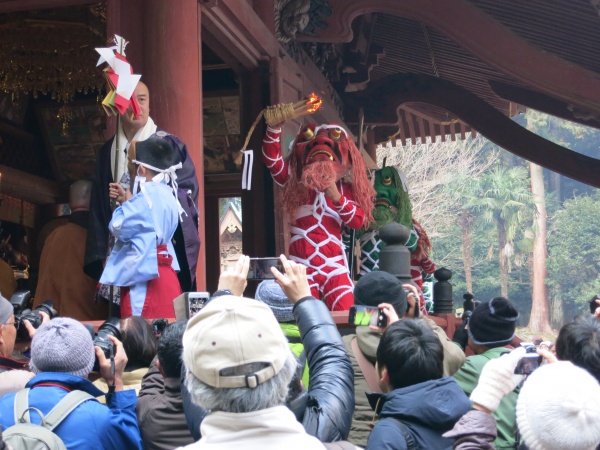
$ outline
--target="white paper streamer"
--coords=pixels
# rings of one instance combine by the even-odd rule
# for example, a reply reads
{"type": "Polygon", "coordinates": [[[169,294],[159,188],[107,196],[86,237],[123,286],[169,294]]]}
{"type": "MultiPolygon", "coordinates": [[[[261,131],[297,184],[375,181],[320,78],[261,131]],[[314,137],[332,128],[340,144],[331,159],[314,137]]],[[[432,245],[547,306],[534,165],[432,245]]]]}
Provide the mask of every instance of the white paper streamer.
{"type": "Polygon", "coordinates": [[[251,191],[253,161],[254,157],[253,150],[246,150],[242,152],[245,154],[243,158],[244,164],[242,178],[242,189],[251,191]]]}

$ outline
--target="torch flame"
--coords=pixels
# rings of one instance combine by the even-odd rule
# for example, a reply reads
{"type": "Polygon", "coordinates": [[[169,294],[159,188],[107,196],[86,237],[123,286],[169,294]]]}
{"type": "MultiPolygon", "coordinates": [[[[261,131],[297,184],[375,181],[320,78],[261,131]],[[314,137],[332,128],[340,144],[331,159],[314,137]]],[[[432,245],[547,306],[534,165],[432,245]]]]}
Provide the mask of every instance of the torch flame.
{"type": "Polygon", "coordinates": [[[311,107],[306,111],[309,113],[313,113],[319,109],[322,105],[322,99],[314,93],[311,93],[308,98],[306,102],[307,105],[311,105],[311,107]]]}

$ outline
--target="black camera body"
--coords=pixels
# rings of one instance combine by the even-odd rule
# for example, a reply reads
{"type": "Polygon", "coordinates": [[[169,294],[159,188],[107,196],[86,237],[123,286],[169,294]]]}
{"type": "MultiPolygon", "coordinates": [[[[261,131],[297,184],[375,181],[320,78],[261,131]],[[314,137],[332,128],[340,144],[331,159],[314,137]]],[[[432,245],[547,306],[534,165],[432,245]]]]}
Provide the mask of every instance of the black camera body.
{"type": "Polygon", "coordinates": [[[53,303],[50,299],[42,303],[32,311],[33,310],[27,308],[20,311],[15,311],[15,323],[17,323],[17,331],[16,340],[29,340],[30,338],[29,333],[23,322],[24,320],[28,320],[32,326],[36,329],[40,327],[43,321],[43,318],[40,312],[44,312],[48,314],[51,320],[58,315],[57,311],[53,308],[53,303]]]}
{"type": "MultiPolygon", "coordinates": [[[[109,338],[111,335],[121,341],[120,319],[114,317],[106,320],[99,328],[96,336],[93,341],[93,345],[101,348],[106,358],[110,360],[111,354],[114,356],[116,350],[115,345],[109,338]]],[[[98,372],[100,368],[98,358],[96,357],[93,370],[98,372]]]]}
{"type": "Polygon", "coordinates": [[[462,315],[462,321],[465,326],[468,325],[468,324],[473,313],[473,311],[467,310],[465,310],[462,315]]]}
{"type": "Polygon", "coordinates": [[[167,319],[163,318],[158,318],[153,320],[152,321],[151,325],[152,324],[155,334],[155,335],[158,339],[162,334],[168,325],[169,323],[167,319]]]}

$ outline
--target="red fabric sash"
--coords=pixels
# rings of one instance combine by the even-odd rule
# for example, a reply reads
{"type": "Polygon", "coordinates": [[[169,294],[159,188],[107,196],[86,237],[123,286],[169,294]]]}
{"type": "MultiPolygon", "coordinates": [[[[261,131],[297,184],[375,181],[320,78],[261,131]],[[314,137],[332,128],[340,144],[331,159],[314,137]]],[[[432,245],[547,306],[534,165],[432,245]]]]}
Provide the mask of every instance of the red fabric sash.
{"type": "MultiPolygon", "coordinates": [[[[167,254],[160,254],[167,251],[167,245],[161,245],[157,247],[158,277],[148,282],[146,297],[141,316],[147,319],[164,318],[174,318],[175,316],[172,300],[181,294],[181,289],[177,275],[172,266],[173,257],[167,254]]],[[[132,316],[129,288],[123,287],[121,290],[121,317],[126,318],[132,316]]]]}

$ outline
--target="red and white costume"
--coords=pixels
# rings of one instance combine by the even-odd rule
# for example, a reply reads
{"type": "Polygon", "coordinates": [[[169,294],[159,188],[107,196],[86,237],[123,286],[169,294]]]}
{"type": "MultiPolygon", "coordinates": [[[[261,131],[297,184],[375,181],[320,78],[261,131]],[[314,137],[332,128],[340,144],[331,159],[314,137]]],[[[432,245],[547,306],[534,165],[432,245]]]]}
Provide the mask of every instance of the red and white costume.
{"type": "MultiPolygon", "coordinates": [[[[336,184],[342,198],[335,202],[323,193],[315,190],[310,191],[310,201],[296,209],[292,227],[289,254],[291,259],[306,266],[312,295],[316,298],[322,298],[330,310],[347,310],[354,304],[353,293],[354,285],[349,275],[348,266],[341,237],[342,225],[358,230],[364,225],[365,213],[354,200],[352,184],[339,180],[336,184]]],[[[281,157],[280,136],[281,130],[268,127],[263,143],[263,160],[270,171],[276,183],[282,186],[288,181],[290,170],[288,162],[281,157]]],[[[334,126],[324,125],[315,129],[315,136],[320,129],[325,129],[334,126]]]]}

